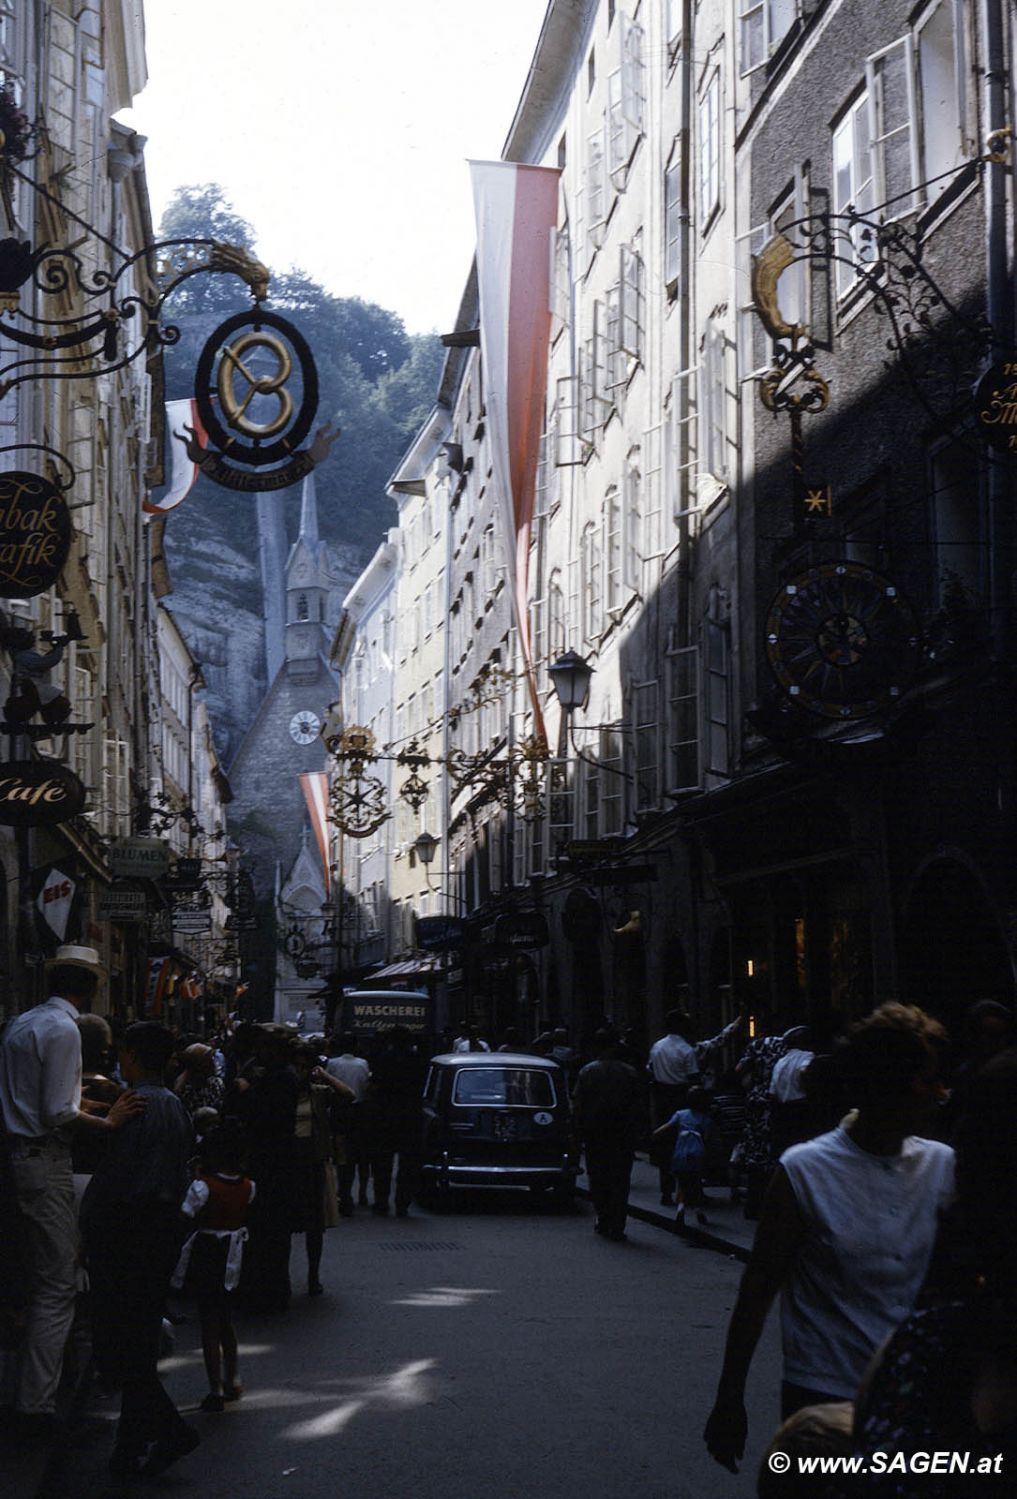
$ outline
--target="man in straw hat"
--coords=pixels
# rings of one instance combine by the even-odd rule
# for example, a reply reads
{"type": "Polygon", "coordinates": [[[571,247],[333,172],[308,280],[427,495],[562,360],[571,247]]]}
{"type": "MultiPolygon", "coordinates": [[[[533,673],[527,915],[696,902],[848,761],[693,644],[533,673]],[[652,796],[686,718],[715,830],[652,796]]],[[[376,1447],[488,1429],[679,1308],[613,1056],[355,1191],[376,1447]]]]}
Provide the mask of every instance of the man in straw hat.
{"type": "Polygon", "coordinates": [[[73,1134],[115,1131],[145,1106],[134,1092],[124,1093],[105,1114],[81,1097],[82,1051],[77,1015],[90,1009],[104,972],[95,948],[71,944],[62,946],[47,966],[48,999],[9,1022],[0,1045],[0,1109],[9,1140],[17,1196],[24,1229],[31,1282],[27,1329],[22,1348],[15,1407],[20,1434],[27,1440],[47,1440],[54,1434],[56,1394],[61,1372],[64,1346],[73,1320],[78,1239],[70,1141],[73,1134]]]}

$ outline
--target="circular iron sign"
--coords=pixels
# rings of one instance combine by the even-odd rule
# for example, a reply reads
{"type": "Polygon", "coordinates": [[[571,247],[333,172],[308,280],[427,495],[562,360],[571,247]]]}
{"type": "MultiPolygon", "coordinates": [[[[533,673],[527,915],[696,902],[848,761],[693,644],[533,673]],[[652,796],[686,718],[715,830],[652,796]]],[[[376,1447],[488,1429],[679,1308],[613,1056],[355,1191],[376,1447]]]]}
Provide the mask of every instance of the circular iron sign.
{"type": "Polygon", "coordinates": [[[78,814],[84,807],[86,795],[85,787],[78,777],[60,762],[42,759],[30,761],[17,761],[0,764],[0,824],[28,827],[56,825],[78,814]]]}
{"type": "Polygon", "coordinates": [[[232,316],[219,326],[207,341],[198,360],[195,391],[198,414],[211,442],[233,463],[261,467],[289,460],[309,433],[318,407],[318,376],[310,348],[298,330],[285,319],[262,308],[232,316]]]}
{"type": "Polygon", "coordinates": [[[845,560],[822,564],[786,583],[771,603],[766,629],[766,650],[771,670],[791,703],[825,718],[852,720],[868,717],[893,705],[910,685],[921,661],[921,643],[917,620],[897,587],[888,580],[860,564],[845,560]]]}
{"type": "Polygon", "coordinates": [[[47,591],[60,576],[68,556],[72,537],[70,514],[63,494],[49,479],[24,471],[0,472],[0,597],[8,599],[27,599],[47,591]]]}

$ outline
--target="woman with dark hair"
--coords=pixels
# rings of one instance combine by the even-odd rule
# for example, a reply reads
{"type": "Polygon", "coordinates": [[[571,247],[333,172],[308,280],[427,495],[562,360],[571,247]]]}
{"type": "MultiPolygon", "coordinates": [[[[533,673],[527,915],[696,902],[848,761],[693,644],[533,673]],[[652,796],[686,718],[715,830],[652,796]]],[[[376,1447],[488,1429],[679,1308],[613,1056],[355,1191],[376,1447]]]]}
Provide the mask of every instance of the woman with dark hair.
{"type": "Polygon", "coordinates": [[[850,1495],[872,1492],[901,1499],[956,1499],[1017,1490],[1017,1284],[1013,1273],[1017,1251],[1017,1048],[996,1056],[978,1074],[956,1133],[956,1197],[944,1232],[944,1260],[951,1269],[955,1300],[915,1313],[900,1325],[878,1356],[857,1400],[854,1451],[866,1454],[901,1454],[895,1468],[879,1457],[883,1471],[851,1482],[850,1495]],[[966,1454],[967,1471],[936,1472],[925,1465],[926,1456],[936,1453],[966,1454]]]}

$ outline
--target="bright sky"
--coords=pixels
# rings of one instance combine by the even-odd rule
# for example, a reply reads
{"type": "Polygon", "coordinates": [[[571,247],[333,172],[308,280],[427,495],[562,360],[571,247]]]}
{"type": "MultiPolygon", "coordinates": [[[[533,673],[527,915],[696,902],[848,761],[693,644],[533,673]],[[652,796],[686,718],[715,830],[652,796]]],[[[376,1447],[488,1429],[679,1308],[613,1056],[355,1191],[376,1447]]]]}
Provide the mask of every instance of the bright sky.
{"type": "Polygon", "coordinates": [[[256,227],[258,254],[275,270],[297,264],[336,295],[363,297],[398,312],[411,332],[451,329],[473,253],[474,235],[467,158],[498,157],[522,91],[547,0],[256,0],[145,0],[150,82],[125,120],[147,138],[146,159],[155,223],[178,185],[220,182],[236,210],[256,227]]]}

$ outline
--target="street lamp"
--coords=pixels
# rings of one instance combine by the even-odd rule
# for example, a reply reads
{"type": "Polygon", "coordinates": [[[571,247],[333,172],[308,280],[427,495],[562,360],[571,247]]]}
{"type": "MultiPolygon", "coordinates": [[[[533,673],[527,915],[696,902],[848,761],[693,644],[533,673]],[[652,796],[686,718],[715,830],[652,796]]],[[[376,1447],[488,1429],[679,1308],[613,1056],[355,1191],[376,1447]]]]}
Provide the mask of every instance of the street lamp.
{"type": "Polygon", "coordinates": [[[416,857],[425,868],[433,863],[439,840],[425,830],[415,840],[412,846],[416,857]]]}
{"type": "Polygon", "coordinates": [[[569,650],[548,667],[548,671],[560,705],[566,715],[586,705],[594,668],[573,650],[569,650]]]}

